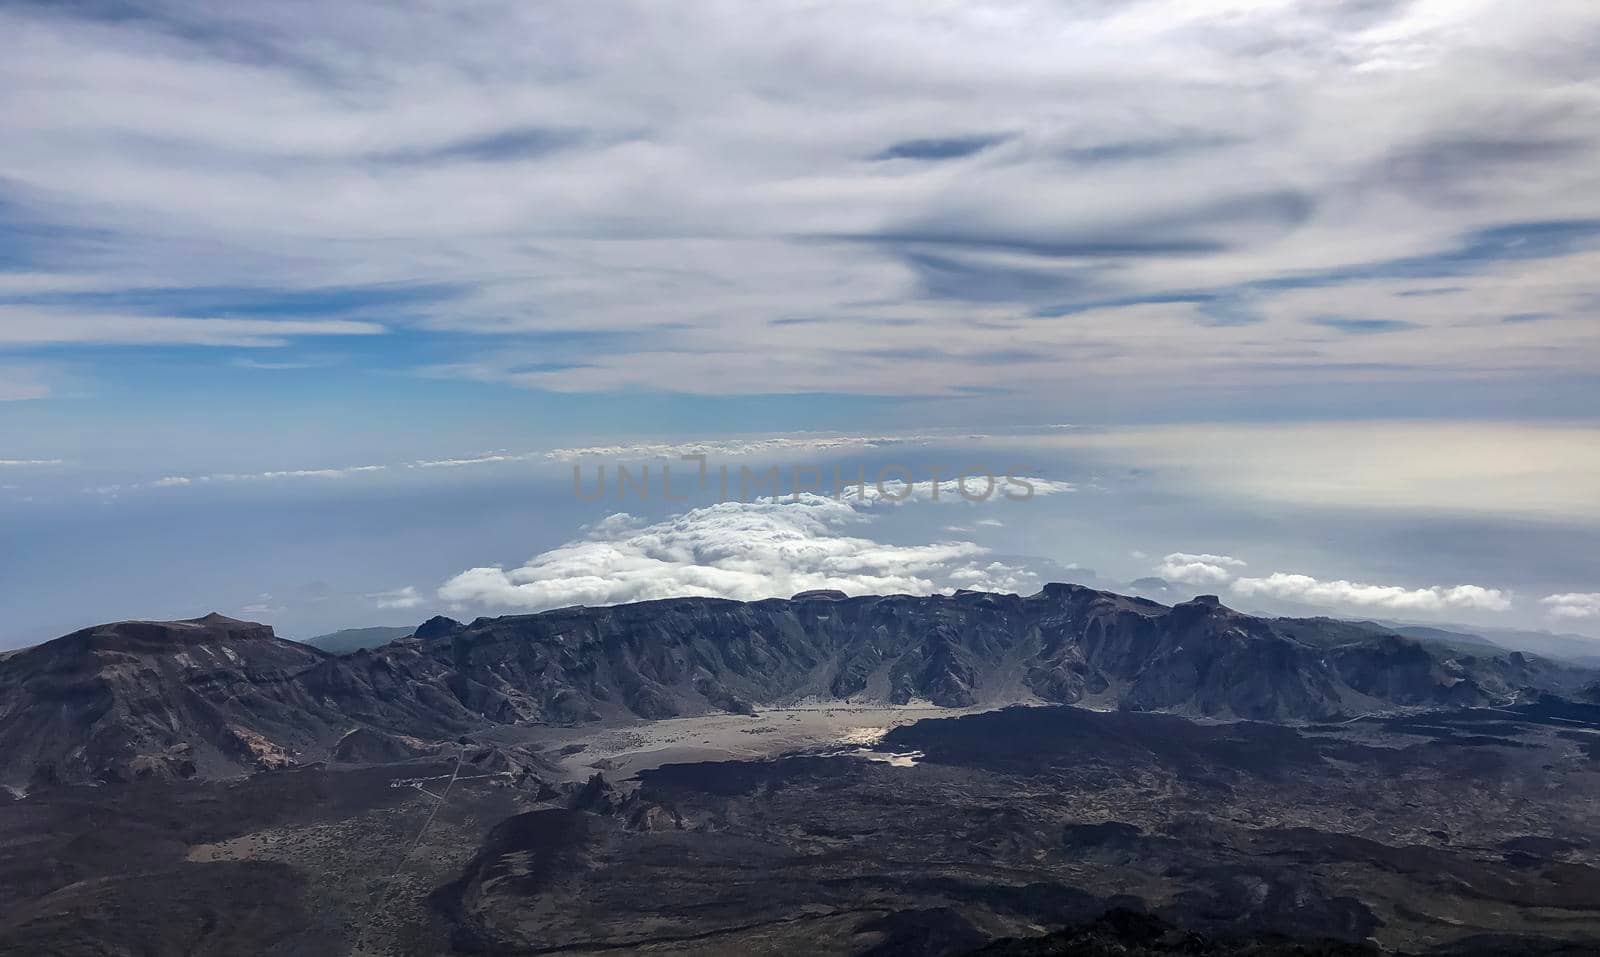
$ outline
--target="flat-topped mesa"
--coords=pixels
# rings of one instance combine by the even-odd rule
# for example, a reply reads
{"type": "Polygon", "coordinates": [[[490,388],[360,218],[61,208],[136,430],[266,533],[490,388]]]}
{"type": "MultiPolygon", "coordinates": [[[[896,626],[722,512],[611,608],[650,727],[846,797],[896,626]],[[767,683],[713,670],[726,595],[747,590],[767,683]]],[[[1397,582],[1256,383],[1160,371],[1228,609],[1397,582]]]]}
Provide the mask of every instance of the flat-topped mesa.
{"type": "Polygon", "coordinates": [[[1229,619],[1240,618],[1250,618],[1222,604],[1217,595],[1203,594],[1171,606],[1171,613],[1177,621],[1185,621],[1203,619],[1212,617],[1229,619]]]}
{"type": "Polygon", "coordinates": [[[1141,616],[1162,615],[1168,613],[1168,606],[1143,597],[1124,595],[1069,582],[1049,582],[1037,592],[1023,600],[1028,603],[1042,603],[1085,612],[1096,610],[1104,612],[1129,612],[1141,616]]]}
{"type": "Polygon", "coordinates": [[[1042,586],[1036,597],[1041,596],[1049,597],[1056,596],[1094,594],[1100,594],[1097,590],[1079,584],[1066,582],[1048,582],[1042,586]]]}
{"type": "Polygon", "coordinates": [[[272,626],[230,618],[215,611],[202,617],[168,621],[135,620],[100,624],[83,629],[38,647],[66,651],[71,650],[94,651],[98,650],[158,653],[186,646],[224,642],[249,641],[253,642],[272,641],[276,637],[272,626]]]}
{"type": "Polygon", "coordinates": [[[1176,622],[1190,622],[1214,618],[1219,619],[1240,616],[1237,612],[1223,605],[1217,596],[1209,595],[1200,595],[1185,601],[1172,603],[1167,614],[1176,622]]]}
{"type": "Polygon", "coordinates": [[[317,649],[276,637],[271,627],[215,614],[177,621],[127,621],[94,626],[8,656],[0,665],[0,784],[23,788],[39,784],[125,781],[145,777],[217,776],[292,764],[309,748],[320,758],[320,744],[356,722],[323,704],[306,690],[300,677],[333,657],[317,649]]]}

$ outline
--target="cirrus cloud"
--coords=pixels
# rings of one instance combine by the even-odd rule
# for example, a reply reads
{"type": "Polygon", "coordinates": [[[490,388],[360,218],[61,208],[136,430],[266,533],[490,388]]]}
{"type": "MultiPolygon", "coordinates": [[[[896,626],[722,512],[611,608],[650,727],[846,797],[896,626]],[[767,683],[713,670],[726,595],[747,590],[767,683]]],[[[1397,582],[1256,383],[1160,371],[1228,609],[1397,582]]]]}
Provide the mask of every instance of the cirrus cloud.
{"type": "Polygon", "coordinates": [[[1332,384],[1587,374],[1596,352],[1582,306],[1594,294],[1596,107],[1573,83],[1593,71],[1594,4],[1564,3],[1533,19],[1507,4],[1273,2],[1268,4],[1139,3],[849,4],[663,4],[576,5],[557,17],[525,4],[488,0],[471,15],[415,0],[290,7],[174,0],[136,17],[114,4],[0,5],[0,32],[29,39],[0,62],[0,106],[12,135],[0,163],[0,348],[186,344],[266,347],[317,336],[456,334],[450,362],[418,371],[559,391],[663,390],[696,393],[1021,394],[1151,397],[1189,409],[1197,391],[1332,384]],[[1501,315],[1551,317],[1507,327],[1501,315]]]}
{"type": "Polygon", "coordinates": [[[707,457],[745,458],[749,457],[797,454],[821,455],[845,451],[872,450],[902,446],[920,446],[988,439],[987,435],[965,435],[950,431],[946,433],[882,435],[856,435],[832,433],[796,433],[735,439],[644,443],[555,449],[545,453],[547,458],[565,462],[599,458],[657,459],[707,457]]]}
{"type": "Polygon", "coordinates": [[[64,345],[194,345],[224,347],[270,347],[286,345],[293,338],[304,336],[358,336],[382,334],[386,329],[379,323],[344,320],[236,319],[110,314],[76,311],[10,307],[0,303],[0,347],[64,345]]]}

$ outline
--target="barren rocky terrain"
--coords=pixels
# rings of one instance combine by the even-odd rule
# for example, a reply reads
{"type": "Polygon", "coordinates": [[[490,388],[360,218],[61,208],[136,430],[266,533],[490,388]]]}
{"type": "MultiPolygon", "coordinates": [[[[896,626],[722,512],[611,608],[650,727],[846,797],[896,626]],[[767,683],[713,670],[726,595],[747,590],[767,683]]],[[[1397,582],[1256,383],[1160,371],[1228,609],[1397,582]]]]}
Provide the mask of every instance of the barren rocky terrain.
{"type": "Polygon", "coordinates": [[[1250,620],[1206,600],[1171,608],[1075,589],[1034,596],[667,603],[429,626],[387,648],[338,657],[277,639],[261,627],[219,618],[103,626],[0,660],[0,727],[11,784],[0,799],[0,954],[907,954],[1568,954],[1600,950],[1600,710],[1589,671],[1528,656],[1421,642],[1336,622],[1250,620]],[[1069,706],[1051,701],[1043,661],[1071,662],[1083,684],[1069,706]],[[646,718],[627,702],[649,700],[675,713],[646,718]],[[520,711],[575,700],[596,712],[520,711]],[[642,637],[616,623],[655,621],[642,637]]]}

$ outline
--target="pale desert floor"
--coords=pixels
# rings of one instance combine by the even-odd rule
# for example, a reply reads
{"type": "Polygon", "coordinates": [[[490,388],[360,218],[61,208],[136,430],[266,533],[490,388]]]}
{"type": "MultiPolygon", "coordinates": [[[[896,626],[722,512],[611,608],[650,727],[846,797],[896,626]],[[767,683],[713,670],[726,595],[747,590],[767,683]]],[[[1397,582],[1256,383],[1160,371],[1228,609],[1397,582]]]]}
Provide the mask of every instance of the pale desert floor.
{"type": "Polygon", "coordinates": [[[673,763],[768,758],[791,753],[845,751],[876,744],[889,729],[927,718],[951,717],[990,710],[988,706],[960,709],[942,708],[922,701],[901,705],[802,704],[761,710],[757,715],[714,714],[598,727],[551,727],[517,728],[504,737],[539,747],[547,758],[557,759],[567,780],[583,780],[600,770],[611,781],[624,781],[642,771],[673,763]]]}

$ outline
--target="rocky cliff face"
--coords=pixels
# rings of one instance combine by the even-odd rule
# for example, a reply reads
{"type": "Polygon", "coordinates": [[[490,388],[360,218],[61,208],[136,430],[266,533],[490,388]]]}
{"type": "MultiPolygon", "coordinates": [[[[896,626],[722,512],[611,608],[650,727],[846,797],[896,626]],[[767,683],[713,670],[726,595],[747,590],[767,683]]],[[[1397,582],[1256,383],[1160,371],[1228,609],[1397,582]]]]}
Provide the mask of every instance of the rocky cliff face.
{"type": "Polygon", "coordinates": [[[469,625],[434,621],[425,641],[379,653],[378,658],[450,675],[470,708],[498,720],[581,720],[619,715],[658,718],[715,709],[736,710],[809,696],[901,703],[917,698],[952,707],[1037,699],[1065,704],[1098,697],[1125,708],[1256,719],[1321,718],[1396,704],[1485,704],[1524,689],[1572,686],[1583,672],[1520,654],[1451,657],[1418,642],[1329,620],[1268,620],[1238,614],[1208,596],[1171,607],[1071,585],[1050,585],[1032,597],[967,592],[950,596],[841,598],[831,595],[746,603],[707,599],[679,599],[595,609],[581,608],[476,621],[469,625]]]}
{"type": "Polygon", "coordinates": [[[54,781],[117,781],[153,775],[184,777],[232,772],[237,767],[269,767],[292,763],[294,753],[348,722],[312,698],[297,678],[326,656],[314,649],[276,638],[270,627],[214,615],[173,622],[123,622],[86,629],[8,657],[0,666],[0,783],[17,786],[54,781]]]}
{"type": "Polygon", "coordinates": [[[1320,719],[1402,705],[1481,705],[1533,690],[1575,691],[1586,673],[1525,655],[1461,656],[1368,628],[1324,620],[1266,620],[1238,614],[1208,596],[1172,607],[1066,584],[1049,586],[1032,597],[965,592],[950,596],[844,597],[830,592],[754,602],[688,598],[460,622],[432,619],[408,639],[338,657],[274,637],[269,628],[214,616],[184,622],[116,624],[85,630],[0,661],[0,784],[43,779],[112,780],[148,774],[206,775],[322,759],[356,727],[436,741],[494,724],[668,717],[714,711],[742,712],[806,698],[901,703],[920,698],[949,707],[1037,700],[1264,720],[1320,719]]]}

